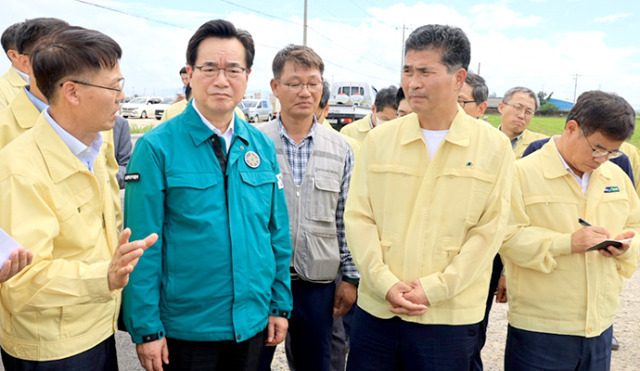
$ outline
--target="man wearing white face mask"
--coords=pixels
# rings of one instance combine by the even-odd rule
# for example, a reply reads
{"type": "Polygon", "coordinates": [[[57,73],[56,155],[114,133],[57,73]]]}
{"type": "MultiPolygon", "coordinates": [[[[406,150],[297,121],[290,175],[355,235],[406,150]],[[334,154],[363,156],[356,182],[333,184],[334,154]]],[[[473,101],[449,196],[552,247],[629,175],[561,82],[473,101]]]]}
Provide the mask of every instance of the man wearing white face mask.
{"type": "Polygon", "coordinates": [[[379,125],[396,118],[397,105],[395,100],[397,92],[397,88],[393,86],[379,90],[372,108],[372,112],[363,118],[345,126],[339,132],[344,135],[355,139],[361,144],[368,132],[378,125],[379,125]]]}

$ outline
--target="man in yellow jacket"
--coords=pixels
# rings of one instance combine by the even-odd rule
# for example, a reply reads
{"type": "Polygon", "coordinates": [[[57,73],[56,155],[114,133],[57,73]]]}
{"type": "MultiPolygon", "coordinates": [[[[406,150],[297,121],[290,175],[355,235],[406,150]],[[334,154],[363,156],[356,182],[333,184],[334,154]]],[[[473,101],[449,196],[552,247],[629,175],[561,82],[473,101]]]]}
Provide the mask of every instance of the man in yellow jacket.
{"type": "Polygon", "coordinates": [[[633,108],[620,96],[599,91],[590,91],[582,94],[570,112],[562,135],[553,138],[538,151],[515,163],[511,214],[507,236],[500,253],[505,262],[509,303],[509,325],[505,355],[505,370],[563,369],[606,370],[610,369],[612,325],[618,306],[624,278],[630,278],[637,266],[640,239],[632,237],[640,230],[640,202],[630,178],[618,167],[607,159],[621,155],[620,146],[634,132],[635,116],[633,108]],[[588,248],[608,239],[627,240],[617,247],[611,243],[604,243],[604,249],[593,251],[588,248]]]}
{"type": "Polygon", "coordinates": [[[11,62],[11,66],[7,72],[0,77],[0,108],[7,106],[24,85],[28,84],[28,77],[27,73],[22,71],[27,59],[18,53],[16,41],[16,34],[23,22],[19,22],[10,26],[2,33],[1,42],[3,49],[5,53],[11,62]]]}
{"type": "MultiPolygon", "coordinates": [[[[37,119],[41,112],[48,107],[46,99],[38,87],[32,72],[31,64],[28,58],[25,58],[26,62],[24,66],[30,80],[30,84],[20,88],[17,94],[7,106],[0,109],[0,150],[10,142],[34,126],[37,119]]],[[[25,54],[30,55],[39,39],[46,37],[54,32],[64,28],[69,27],[68,23],[62,20],[54,18],[36,18],[24,21],[15,37],[16,42],[25,54]]]]}
{"type": "Polygon", "coordinates": [[[402,86],[414,113],[395,120],[371,131],[364,140],[354,172],[345,214],[348,244],[361,275],[357,305],[352,323],[351,344],[347,370],[455,370],[470,369],[477,349],[477,332],[484,313],[492,262],[503,240],[507,222],[514,157],[506,137],[486,123],[468,116],[457,103],[458,93],[464,83],[470,58],[470,43],[462,30],[451,26],[427,25],[416,29],[407,40],[402,86]]]}
{"type": "Polygon", "coordinates": [[[103,146],[101,131],[112,129],[122,96],[123,80],[118,63],[122,51],[115,41],[99,32],[72,26],[55,34],[36,45],[30,57],[34,75],[37,79],[38,87],[50,104],[30,131],[19,136],[0,152],[0,226],[21,245],[33,252],[33,263],[3,284],[0,290],[0,340],[4,367],[11,370],[24,369],[117,369],[114,337],[120,305],[120,293],[144,250],[155,242],[157,235],[152,234],[143,240],[127,242],[131,232],[127,229],[118,237],[119,188],[114,173],[109,171],[109,159],[113,159],[113,146],[103,146]]]}
{"type": "Polygon", "coordinates": [[[502,101],[498,105],[498,109],[502,116],[499,128],[510,140],[516,159],[522,158],[524,152],[531,143],[537,140],[547,138],[546,135],[530,131],[528,127],[535,112],[539,107],[539,101],[537,96],[532,90],[525,87],[515,87],[510,89],[505,93],[502,101]]]}
{"type": "Polygon", "coordinates": [[[358,143],[362,143],[368,132],[372,130],[374,127],[396,118],[396,113],[397,109],[396,98],[397,90],[394,86],[390,86],[379,91],[376,97],[370,113],[363,118],[341,128],[340,133],[348,137],[355,139],[358,143]]]}

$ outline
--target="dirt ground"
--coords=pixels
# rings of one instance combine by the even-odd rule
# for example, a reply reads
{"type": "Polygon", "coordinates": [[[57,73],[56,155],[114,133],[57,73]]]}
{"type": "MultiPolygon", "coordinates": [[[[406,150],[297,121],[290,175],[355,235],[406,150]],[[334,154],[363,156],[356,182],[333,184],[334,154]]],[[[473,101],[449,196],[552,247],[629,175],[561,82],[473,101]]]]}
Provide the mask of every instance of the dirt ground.
{"type": "MultiPolygon", "coordinates": [[[[614,323],[614,334],[620,345],[619,351],[612,351],[611,371],[640,370],[640,321],[640,272],[636,272],[632,278],[626,281],[620,300],[620,307],[614,323]]],[[[493,371],[503,370],[503,362],[507,325],[507,316],[508,304],[494,303],[490,316],[486,344],[482,352],[484,370],[493,371]]],[[[272,371],[289,371],[283,349],[280,345],[272,366],[272,371]]]]}

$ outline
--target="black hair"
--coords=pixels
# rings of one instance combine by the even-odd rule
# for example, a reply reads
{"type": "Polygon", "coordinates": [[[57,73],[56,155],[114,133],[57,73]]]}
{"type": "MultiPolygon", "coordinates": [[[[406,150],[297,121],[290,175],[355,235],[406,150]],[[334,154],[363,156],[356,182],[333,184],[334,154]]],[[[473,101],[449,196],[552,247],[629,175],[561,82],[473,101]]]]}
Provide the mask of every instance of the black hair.
{"type": "Polygon", "coordinates": [[[254,42],[252,37],[246,30],[237,29],[231,22],[224,20],[218,19],[216,20],[211,20],[203,24],[194,34],[189,41],[187,48],[186,56],[188,65],[193,67],[197,59],[198,48],[201,42],[207,38],[236,39],[244,46],[245,52],[245,58],[246,68],[250,69],[253,63],[255,52],[254,42]]]}
{"type": "Polygon", "coordinates": [[[410,51],[435,50],[439,50],[443,53],[441,62],[446,66],[449,73],[452,73],[461,68],[467,70],[470,62],[470,43],[465,33],[459,28],[446,25],[436,25],[432,24],[419,27],[410,34],[405,43],[405,55],[410,51]]]}

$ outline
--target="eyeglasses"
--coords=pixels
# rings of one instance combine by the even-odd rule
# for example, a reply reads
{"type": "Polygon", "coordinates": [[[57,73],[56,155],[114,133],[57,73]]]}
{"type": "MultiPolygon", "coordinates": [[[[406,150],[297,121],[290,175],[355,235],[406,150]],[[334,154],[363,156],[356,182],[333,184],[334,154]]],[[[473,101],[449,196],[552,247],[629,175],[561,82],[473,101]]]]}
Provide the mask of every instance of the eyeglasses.
{"type": "Polygon", "coordinates": [[[475,100],[466,100],[460,99],[457,101],[459,105],[463,108],[464,108],[467,103],[475,103],[475,100]]]}
{"type": "Polygon", "coordinates": [[[223,68],[218,67],[210,65],[204,65],[202,66],[194,66],[194,68],[198,69],[207,77],[217,77],[220,70],[223,70],[225,75],[228,79],[232,79],[239,78],[247,69],[247,68],[236,66],[231,66],[223,68]]]}
{"type": "Polygon", "coordinates": [[[524,115],[527,116],[533,116],[535,112],[533,110],[529,109],[524,106],[519,104],[515,105],[510,104],[505,102],[501,102],[504,104],[513,108],[518,112],[524,112],[524,115]]]}
{"type": "Polygon", "coordinates": [[[592,155],[594,158],[598,158],[602,157],[607,156],[608,159],[614,159],[619,157],[624,153],[618,150],[612,151],[611,151],[604,149],[594,148],[592,144],[591,144],[583,130],[582,132],[584,136],[592,150],[592,155]]]}
{"type": "Polygon", "coordinates": [[[278,79],[275,79],[278,81],[289,89],[290,92],[295,94],[300,93],[305,86],[310,92],[314,93],[322,91],[323,87],[323,82],[321,81],[317,82],[317,81],[306,83],[308,84],[294,83],[285,83],[278,79]]]}
{"type": "MultiPolygon", "coordinates": [[[[83,85],[88,86],[100,88],[117,92],[119,94],[118,95],[122,93],[124,89],[125,80],[126,79],[122,78],[118,81],[119,88],[102,86],[77,80],[68,80],[74,83],[83,85]]],[[[64,82],[59,84],[61,88],[64,84],[64,82]]]]}

